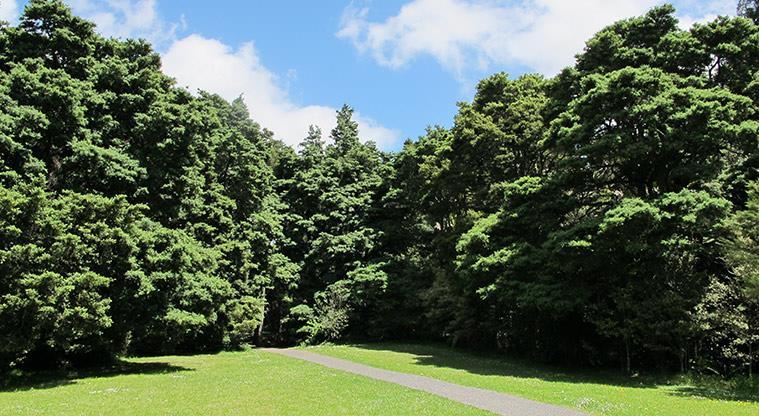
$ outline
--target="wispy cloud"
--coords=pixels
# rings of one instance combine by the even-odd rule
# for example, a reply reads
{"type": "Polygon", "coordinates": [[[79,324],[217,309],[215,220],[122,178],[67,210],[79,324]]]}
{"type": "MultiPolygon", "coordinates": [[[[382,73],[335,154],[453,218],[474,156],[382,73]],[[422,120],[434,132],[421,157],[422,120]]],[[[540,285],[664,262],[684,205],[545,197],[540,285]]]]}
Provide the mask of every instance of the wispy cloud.
{"type": "Polygon", "coordinates": [[[715,0],[680,0],[678,4],[680,9],[679,12],[680,27],[684,29],[688,29],[695,23],[700,23],[713,20],[718,16],[731,15],[735,15],[737,1],[715,0]]]}
{"type": "Polygon", "coordinates": [[[76,14],[94,22],[97,26],[97,30],[105,36],[123,38],[143,38],[153,43],[156,47],[160,48],[167,45],[176,38],[177,30],[182,29],[187,26],[183,19],[174,23],[165,21],[157,12],[157,0],[69,0],[68,2],[76,14]]]}
{"type": "MultiPolygon", "coordinates": [[[[535,0],[513,1],[485,0],[414,0],[401,7],[397,14],[379,22],[373,22],[368,19],[369,9],[350,6],[345,9],[337,36],[352,42],[359,51],[370,54],[378,64],[391,68],[400,68],[422,54],[432,56],[443,67],[460,79],[465,80],[467,72],[487,70],[495,66],[519,65],[551,76],[573,62],[574,55],[582,51],[585,41],[603,27],[617,20],[642,14],[662,0],[535,0]]],[[[690,7],[683,7],[687,21],[697,21],[711,15],[729,13],[724,0],[707,2],[691,0],[682,1],[695,3],[690,7]]]]}
{"type": "MultiPolygon", "coordinates": [[[[216,93],[229,100],[241,95],[248,106],[254,119],[274,132],[276,137],[293,146],[297,145],[306,135],[309,125],[314,124],[320,126],[326,134],[335,126],[335,108],[319,105],[299,105],[291,99],[286,88],[281,85],[279,77],[264,66],[252,43],[246,43],[236,50],[220,41],[193,34],[175,42],[163,56],[164,71],[177,79],[180,85],[195,89],[200,89],[216,93]]],[[[380,148],[391,148],[399,139],[399,132],[384,127],[369,118],[357,114],[361,138],[375,141],[380,148]]]]}

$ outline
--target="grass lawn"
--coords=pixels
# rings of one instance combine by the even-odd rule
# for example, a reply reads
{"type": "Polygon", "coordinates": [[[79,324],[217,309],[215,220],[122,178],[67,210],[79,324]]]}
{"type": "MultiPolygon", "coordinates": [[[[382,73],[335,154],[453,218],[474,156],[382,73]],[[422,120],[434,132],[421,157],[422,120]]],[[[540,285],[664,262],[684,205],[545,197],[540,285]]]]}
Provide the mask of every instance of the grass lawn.
{"type": "Polygon", "coordinates": [[[613,374],[565,372],[554,368],[542,368],[505,358],[467,353],[442,346],[406,344],[369,344],[352,346],[330,346],[310,347],[310,351],[345,359],[384,369],[427,376],[464,385],[504,392],[544,402],[577,408],[597,415],[632,416],[650,415],[663,416],[683,415],[736,416],[759,415],[759,393],[738,395],[714,386],[700,386],[685,383],[682,378],[654,379],[631,378],[613,374]]]}
{"type": "Polygon", "coordinates": [[[58,377],[50,375],[14,381],[0,389],[0,415],[261,415],[483,415],[487,413],[429,394],[325,368],[318,365],[259,351],[248,351],[209,355],[156,357],[125,360],[118,368],[58,377]]]}

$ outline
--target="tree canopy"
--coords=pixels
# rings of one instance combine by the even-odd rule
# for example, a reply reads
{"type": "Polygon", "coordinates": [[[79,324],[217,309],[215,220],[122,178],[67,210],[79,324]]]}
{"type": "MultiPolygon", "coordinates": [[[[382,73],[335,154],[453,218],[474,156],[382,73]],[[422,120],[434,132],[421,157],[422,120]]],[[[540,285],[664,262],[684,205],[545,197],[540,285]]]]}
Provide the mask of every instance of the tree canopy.
{"type": "Polygon", "coordinates": [[[336,112],[336,127],[326,135],[314,125],[297,149],[291,149],[255,122],[241,98],[228,102],[213,93],[186,91],[161,72],[160,57],[146,41],[106,39],[97,34],[93,24],[76,16],[59,0],[30,0],[17,26],[0,25],[0,368],[102,361],[121,354],[208,351],[241,346],[364,339],[415,338],[493,349],[547,361],[640,368],[706,369],[728,375],[755,370],[759,337],[759,33],[756,1],[739,1],[738,14],[680,29],[672,6],[659,6],[642,16],[616,22],[595,34],[573,64],[554,77],[497,73],[479,82],[471,102],[460,103],[451,127],[430,126],[425,134],[393,154],[381,151],[360,132],[349,105],[336,112]]]}

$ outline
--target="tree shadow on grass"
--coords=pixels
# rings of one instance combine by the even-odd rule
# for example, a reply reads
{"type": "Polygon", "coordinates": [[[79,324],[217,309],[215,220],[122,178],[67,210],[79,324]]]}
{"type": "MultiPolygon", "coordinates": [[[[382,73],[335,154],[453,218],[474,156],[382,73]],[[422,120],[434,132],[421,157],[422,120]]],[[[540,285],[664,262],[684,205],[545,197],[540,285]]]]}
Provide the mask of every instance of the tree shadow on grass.
{"type": "Polygon", "coordinates": [[[693,385],[677,387],[671,394],[675,396],[686,397],[696,397],[715,400],[752,402],[759,403],[759,384],[751,385],[738,385],[720,380],[708,380],[706,381],[695,381],[693,385]]]}
{"type": "Polygon", "coordinates": [[[487,376],[501,376],[521,378],[533,378],[548,382],[595,384],[628,388],[654,388],[666,386],[673,386],[666,394],[681,397],[696,397],[717,400],[759,402],[759,384],[750,385],[709,378],[687,380],[682,376],[667,374],[653,374],[633,377],[608,369],[596,369],[560,367],[545,365],[522,359],[518,359],[492,353],[466,351],[439,344],[378,343],[356,345],[363,349],[413,354],[415,363],[421,365],[462,370],[472,374],[487,376]]]}
{"type": "Polygon", "coordinates": [[[145,375],[154,374],[166,374],[178,372],[194,371],[194,369],[175,365],[164,362],[132,362],[120,360],[109,366],[70,371],[52,371],[6,374],[0,378],[0,392],[14,392],[32,390],[47,389],[74,384],[80,379],[112,377],[135,374],[145,375]]]}
{"type": "Polygon", "coordinates": [[[440,344],[430,344],[382,343],[380,344],[364,344],[356,345],[363,349],[413,354],[415,364],[460,370],[473,374],[487,376],[501,376],[521,378],[532,378],[550,382],[585,383],[605,384],[623,387],[631,387],[644,388],[658,385],[658,377],[629,377],[608,369],[601,369],[590,371],[588,369],[552,366],[518,358],[480,351],[469,351],[455,348],[440,344]]]}

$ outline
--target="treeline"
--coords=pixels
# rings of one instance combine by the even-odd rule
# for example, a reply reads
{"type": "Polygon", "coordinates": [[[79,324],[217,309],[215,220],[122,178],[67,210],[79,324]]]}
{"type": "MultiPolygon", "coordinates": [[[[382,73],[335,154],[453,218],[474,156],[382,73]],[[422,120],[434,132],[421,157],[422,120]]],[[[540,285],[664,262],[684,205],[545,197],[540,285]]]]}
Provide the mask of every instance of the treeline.
{"type": "Polygon", "coordinates": [[[725,375],[750,372],[759,350],[759,38],[755,2],[740,2],[741,18],[722,18],[681,31],[671,6],[656,7],[646,15],[612,24],[594,36],[572,66],[553,78],[497,74],[479,82],[473,102],[461,104],[452,128],[434,127],[396,153],[385,153],[360,138],[349,106],[337,112],[337,126],[326,135],[314,126],[297,151],[284,145],[251,120],[241,99],[229,103],[210,93],[191,94],[161,73],[159,56],[144,41],[104,39],[58,0],[31,0],[17,26],[0,26],[0,366],[7,368],[89,362],[128,353],[149,354],[219,350],[243,345],[404,338],[444,340],[460,346],[491,348],[546,361],[719,372],[725,375]]]}

